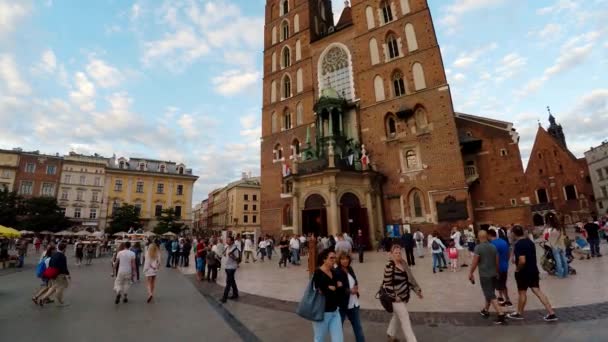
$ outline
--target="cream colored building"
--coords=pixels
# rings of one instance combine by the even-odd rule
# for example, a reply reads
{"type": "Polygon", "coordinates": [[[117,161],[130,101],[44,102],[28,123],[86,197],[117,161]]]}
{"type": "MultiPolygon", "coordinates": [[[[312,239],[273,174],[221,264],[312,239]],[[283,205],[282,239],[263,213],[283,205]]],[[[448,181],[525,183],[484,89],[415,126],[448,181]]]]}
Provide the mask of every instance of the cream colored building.
{"type": "Polygon", "coordinates": [[[253,177],[245,176],[240,180],[228,184],[225,189],[227,200],[227,221],[226,229],[239,233],[245,231],[252,231],[260,229],[260,177],[253,177]]]}
{"type": "Polygon", "coordinates": [[[600,146],[593,148],[585,153],[585,157],[589,168],[589,173],[591,180],[596,203],[597,212],[600,216],[608,213],[608,141],[604,141],[600,146]]]}
{"type": "Polygon", "coordinates": [[[208,196],[213,199],[213,204],[209,211],[210,219],[210,228],[217,230],[222,230],[226,228],[227,224],[227,213],[226,198],[227,196],[226,191],[226,187],[214,190],[208,196]]]}
{"type": "Polygon", "coordinates": [[[109,160],[98,155],[89,156],[76,154],[72,152],[68,155],[64,156],[61,178],[57,195],[58,199],[58,204],[64,211],[65,216],[72,221],[77,223],[84,228],[90,228],[97,229],[102,228],[106,220],[107,212],[103,199],[106,167],[109,160]]]}
{"type": "Polygon", "coordinates": [[[138,158],[122,158],[111,157],[106,172],[106,185],[104,189],[105,206],[108,212],[108,223],[110,222],[113,211],[124,203],[133,205],[140,214],[141,221],[145,229],[152,230],[158,222],[158,218],[164,209],[173,208],[176,215],[182,219],[180,221],[192,229],[192,202],[193,186],[198,177],[193,175],[191,169],[187,169],[185,165],[172,162],[138,158]]]}
{"type": "Polygon", "coordinates": [[[15,182],[16,173],[19,166],[19,151],[0,150],[0,190],[5,189],[12,191],[16,190],[14,186],[15,182]]]}

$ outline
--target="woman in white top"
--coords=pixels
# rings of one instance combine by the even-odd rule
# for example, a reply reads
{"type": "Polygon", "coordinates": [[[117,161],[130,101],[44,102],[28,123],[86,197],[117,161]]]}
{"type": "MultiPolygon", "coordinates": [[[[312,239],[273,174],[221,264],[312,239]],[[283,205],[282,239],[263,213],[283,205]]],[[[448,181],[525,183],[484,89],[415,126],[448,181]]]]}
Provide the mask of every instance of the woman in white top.
{"type": "Polygon", "coordinates": [[[149,295],[147,301],[149,304],[152,300],[154,295],[155,287],[155,282],[158,271],[161,265],[161,258],[159,248],[154,242],[149,245],[145,255],[145,259],[143,271],[146,278],[148,293],[149,295]]]}
{"type": "Polygon", "coordinates": [[[364,342],[365,340],[361,323],[360,314],[358,283],[355,273],[351,266],[352,259],[348,253],[342,252],[338,255],[338,266],[335,271],[335,275],[338,282],[338,286],[341,294],[339,304],[338,302],[342,324],[347,317],[351,323],[356,342],[364,342]]]}

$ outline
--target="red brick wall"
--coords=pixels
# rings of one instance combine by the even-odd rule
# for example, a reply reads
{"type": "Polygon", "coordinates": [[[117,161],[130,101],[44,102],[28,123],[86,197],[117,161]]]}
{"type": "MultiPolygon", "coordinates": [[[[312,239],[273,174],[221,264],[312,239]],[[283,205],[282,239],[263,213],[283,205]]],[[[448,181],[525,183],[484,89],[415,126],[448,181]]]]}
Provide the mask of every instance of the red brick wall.
{"type": "Polygon", "coordinates": [[[44,183],[51,183],[55,184],[55,190],[53,197],[57,196],[61,174],[62,166],[62,159],[57,157],[43,155],[27,154],[21,154],[20,157],[19,167],[16,174],[15,185],[15,191],[19,191],[22,181],[33,181],[32,195],[23,197],[35,197],[40,196],[42,185],[44,183]],[[31,163],[35,164],[35,173],[25,172],[27,163],[31,163]],[[54,165],[56,168],[54,175],[47,175],[47,165],[54,165]]]}

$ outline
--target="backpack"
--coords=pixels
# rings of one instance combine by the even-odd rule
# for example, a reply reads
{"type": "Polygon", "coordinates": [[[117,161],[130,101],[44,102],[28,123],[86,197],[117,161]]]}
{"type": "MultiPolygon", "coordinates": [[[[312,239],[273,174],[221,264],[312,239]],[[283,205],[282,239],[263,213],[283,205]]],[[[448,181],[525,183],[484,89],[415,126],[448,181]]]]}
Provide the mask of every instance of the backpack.
{"type": "Polygon", "coordinates": [[[498,237],[506,241],[508,241],[508,238],[504,228],[498,228],[498,237]]]}
{"type": "Polygon", "coordinates": [[[242,257],[240,249],[238,247],[234,249],[231,253],[231,254],[235,252],[236,250],[237,254],[235,257],[235,262],[236,260],[237,264],[240,264],[242,260],[242,257]]]}
{"type": "Polygon", "coordinates": [[[38,278],[42,278],[45,271],[46,271],[47,267],[46,260],[48,258],[43,258],[38,264],[36,268],[36,277],[38,278]]]}
{"type": "Polygon", "coordinates": [[[432,249],[434,250],[438,250],[440,248],[439,244],[438,244],[436,239],[434,239],[431,245],[432,249]]]}

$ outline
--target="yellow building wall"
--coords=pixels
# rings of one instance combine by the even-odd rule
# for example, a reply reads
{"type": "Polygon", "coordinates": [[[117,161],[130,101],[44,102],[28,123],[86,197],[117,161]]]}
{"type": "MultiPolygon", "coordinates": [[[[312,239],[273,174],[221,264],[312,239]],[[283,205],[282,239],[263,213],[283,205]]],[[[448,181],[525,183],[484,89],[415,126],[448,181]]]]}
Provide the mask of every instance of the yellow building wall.
{"type": "Polygon", "coordinates": [[[16,174],[17,169],[19,164],[19,157],[17,154],[5,153],[0,152],[0,184],[6,184],[9,191],[15,190],[14,185],[16,174]]]}

